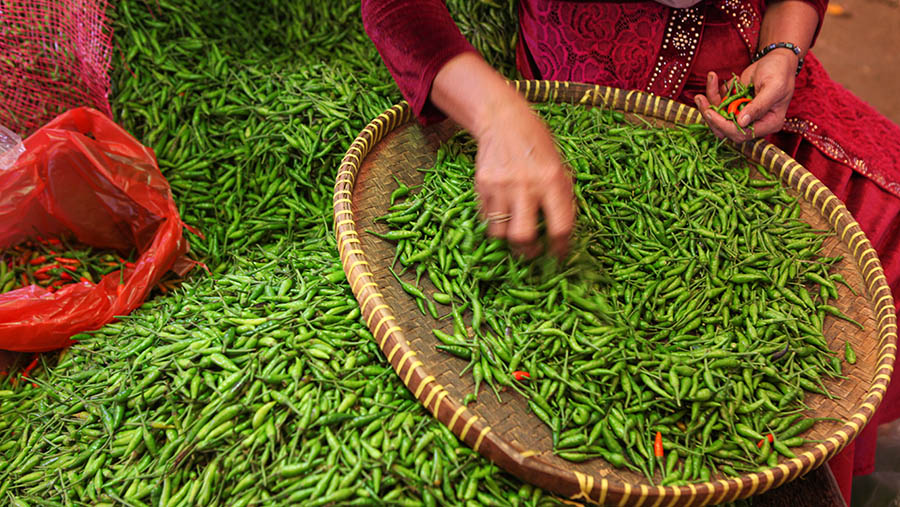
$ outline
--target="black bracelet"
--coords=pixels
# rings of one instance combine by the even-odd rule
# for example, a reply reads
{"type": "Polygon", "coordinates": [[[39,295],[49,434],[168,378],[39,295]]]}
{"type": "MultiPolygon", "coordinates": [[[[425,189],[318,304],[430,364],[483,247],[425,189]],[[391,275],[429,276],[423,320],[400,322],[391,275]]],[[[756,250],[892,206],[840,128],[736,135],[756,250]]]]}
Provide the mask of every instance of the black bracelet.
{"type": "Polygon", "coordinates": [[[753,58],[754,63],[766,55],[773,50],[782,48],[791,50],[794,54],[798,56],[799,58],[796,74],[799,74],[803,66],[804,61],[803,57],[800,57],[801,51],[800,47],[792,43],[786,42],[779,42],[770,44],[760,49],[753,58]]]}

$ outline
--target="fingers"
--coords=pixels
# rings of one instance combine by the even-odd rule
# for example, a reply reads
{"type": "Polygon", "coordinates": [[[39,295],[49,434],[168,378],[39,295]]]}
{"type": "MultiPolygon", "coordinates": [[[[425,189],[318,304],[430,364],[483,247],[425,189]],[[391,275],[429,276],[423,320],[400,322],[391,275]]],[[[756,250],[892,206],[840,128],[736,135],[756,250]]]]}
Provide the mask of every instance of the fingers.
{"type": "Polygon", "coordinates": [[[760,86],[757,95],[740,111],[737,118],[739,126],[745,127],[758,120],[762,119],[764,115],[772,110],[777,102],[783,98],[781,93],[774,86],[760,86]]]}
{"type": "Polygon", "coordinates": [[[533,196],[526,192],[518,192],[512,195],[511,217],[507,232],[507,239],[513,251],[528,258],[536,256],[540,251],[540,246],[537,241],[537,223],[538,201],[533,196]]]}
{"type": "Polygon", "coordinates": [[[505,238],[507,235],[508,226],[510,219],[510,208],[505,194],[501,192],[494,192],[486,195],[482,195],[482,218],[488,222],[488,235],[499,238],[505,238]]]}
{"type": "Polygon", "coordinates": [[[719,116],[711,109],[711,105],[708,99],[704,96],[699,94],[695,96],[695,102],[705,121],[715,135],[719,138],[724,138],[725,135],[711,120],[713,116],[719,116]]]}
{"type": "Polygon", "coordinates": [[[703,98],[708,100],[708,103],[717,104],[721,103],[722,97],[725,93],[726,89],[724,82],[723,82],[720,87],[718,78],[715,72],[709,72],[707,76],[706,97],[703,98]]]}
{"type": "Polygon", "coordinates": [[[570,236],[574,225],[575,215],[575,205],[573,197],[572,182],[571,178],[567,176],[556,184],[551,186],[545,194],[541,204],[545,217],[550,251],[559,258],[564,257],[568,250],[570,236]]]}

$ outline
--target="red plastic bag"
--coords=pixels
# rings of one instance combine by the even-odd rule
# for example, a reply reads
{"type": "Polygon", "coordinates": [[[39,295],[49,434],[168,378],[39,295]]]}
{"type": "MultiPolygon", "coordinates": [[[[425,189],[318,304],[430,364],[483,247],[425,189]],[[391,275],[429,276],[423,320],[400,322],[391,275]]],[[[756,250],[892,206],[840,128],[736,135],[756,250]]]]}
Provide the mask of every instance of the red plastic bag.
{"type": "Polygon", "coordinates": [[[135,249],[139,256],[133,267],[108,274],[95,285],[88,282],[69,284],[54,292],[32,285],[0,295],[0,349],[36,352],[57,349],[71,344],[70,336],[85,331],[94,330],[141,305],[152,288],[187,250],[187,241],[181,236],[183,227],[168,184],[158,168],[154,154],[100,112],[89,108],[78,108],[62,114],[24,141],[26,150],[13,167],[0,173],[0,249],[30,238],[69,235],[79,242],[98,248],[128,251],[135,249]]]}

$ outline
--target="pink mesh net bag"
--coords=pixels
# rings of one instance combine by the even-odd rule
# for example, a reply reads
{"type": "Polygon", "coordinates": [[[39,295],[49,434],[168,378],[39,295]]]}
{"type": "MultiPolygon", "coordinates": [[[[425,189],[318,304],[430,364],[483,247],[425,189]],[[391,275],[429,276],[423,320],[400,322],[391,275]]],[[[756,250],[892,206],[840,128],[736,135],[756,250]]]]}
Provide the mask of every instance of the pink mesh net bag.
{"type": "Polygon", "coordinates": [[[108,100],[110,85],[108,74],[110,63],[112,33],[105,13],[109,2],[105,0],[0,0],[0,124],[24,137],[67,110],[81,106],[90,106],[111,117],[111,112],[108,100]]]}

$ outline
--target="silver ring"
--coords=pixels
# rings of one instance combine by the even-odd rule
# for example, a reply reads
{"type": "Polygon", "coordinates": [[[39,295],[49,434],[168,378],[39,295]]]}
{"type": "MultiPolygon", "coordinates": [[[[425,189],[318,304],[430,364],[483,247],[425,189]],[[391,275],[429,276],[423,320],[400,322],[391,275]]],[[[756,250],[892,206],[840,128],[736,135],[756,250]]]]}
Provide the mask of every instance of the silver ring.
{"type": "Polygon", "coordinates": [[[512,217],[510,214],[506,213],[497,212],[487,213],[487,221],[494,223],[504,223],[510,221],[512,217]]]}

